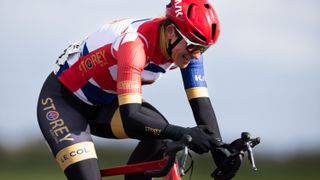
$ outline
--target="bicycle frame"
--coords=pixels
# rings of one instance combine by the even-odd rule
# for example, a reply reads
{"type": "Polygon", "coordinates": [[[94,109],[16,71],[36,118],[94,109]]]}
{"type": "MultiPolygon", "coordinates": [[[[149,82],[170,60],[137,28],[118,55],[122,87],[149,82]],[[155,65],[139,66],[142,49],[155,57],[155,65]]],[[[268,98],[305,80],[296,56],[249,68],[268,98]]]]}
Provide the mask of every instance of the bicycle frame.
{"type": "MultiPolygon", "coordinates": [[[[102,178],[103,177],[113,176],[120,175],[131,174],[136,173],[140,173],[152,170],[158,170],[162,168],[168,161],[168,157],[164,157],[163,159],[154,161],[140,163],[132,164],[121,166],[103,169],[100,170],[102,178]]],[[[163,177],[163,180],[182,180],[182,179],[179,172],[177,163],[175,163],[167,175],[163,177]]]]}
{"type": "Polygon", "coordinates": [[[100,170],[102,177],[119,175],[139,173],[143,173],[147,176],[154,177],[163,177],[163,180],[181,180],[181,175],[184,176],[184,168],[188,153],[187,145],[191,142],[192,138],[188,135],[184,135],[179,141],[169,141],[167,140],[163,141],[163,147],[165,152],[163,159],[152,161],[132,164],[105,169],[100,170]],[[176,159],[177,152],[183,150],[184,150],[184,154],[182,154],[178,162],[177,157],[176,159]]]}

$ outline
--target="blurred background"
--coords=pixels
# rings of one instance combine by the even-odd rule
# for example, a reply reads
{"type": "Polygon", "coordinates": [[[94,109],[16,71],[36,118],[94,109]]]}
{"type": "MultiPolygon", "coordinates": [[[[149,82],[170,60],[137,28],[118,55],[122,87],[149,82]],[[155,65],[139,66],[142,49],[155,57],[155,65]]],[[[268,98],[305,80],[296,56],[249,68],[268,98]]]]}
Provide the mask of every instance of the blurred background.
{"type": "MultiPolygon", "coordinates": [[[[236,179],[320,179],[319,169],[320,165],[320,120],[320,35],[320,1],[314,0],[247,0],[211,1],[219,15],[221,26],[221,34],[217,44],[205,53],[205,72],[210,96],[214,106],[224,140],[228,142],[239,137],[242,130],[262,138],[262,143],[255,150],[259,172],[252,172],[247,161],[243,165],[236,179]]],[[[1,63],[0,70],[1,91],[0,98],[0,179],[65,179],[45,144],[36,120],[36,105],[39,92],[46,77],[52,70],[56,59],[69,44],[82,39],[99,28],[103,24],[119,18],[137,18],[156,17],[164,15],[167,0],[139,0],[135,1],[123,0],[112,1],[100,0],[54,0],[30,0],[26,1],[10,0],[0,0],[0,59],[1,63]]],[[[195,126],[183,88],[179,70],[165,74],[155,85],[143,87],[143,96],[163,113],[171,123],[186,126],[195,126]]],[[[124,164],[130,152],[138,141],[134,140],[107,140],[100,138],[94,138],[102,166],[110,166],[124,164]]],[[[210,157],[195,155],[196,163],[193,179],[208,179],[213,167],[210,157]]]]}

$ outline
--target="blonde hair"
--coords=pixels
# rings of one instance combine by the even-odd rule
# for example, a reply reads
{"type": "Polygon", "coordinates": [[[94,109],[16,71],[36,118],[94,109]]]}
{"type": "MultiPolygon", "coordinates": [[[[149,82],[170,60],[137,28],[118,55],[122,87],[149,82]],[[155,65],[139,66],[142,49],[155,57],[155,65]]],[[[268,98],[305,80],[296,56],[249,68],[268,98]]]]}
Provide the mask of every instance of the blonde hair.
{"type": "Polygon", "coordinates": [[[163,21],[159,28],[159,36],[160,42],[159,40],[160,45],[160,49],[162,54],[168,59],[170,58],[170,57],[167,51],[168,45],[168,43],[166,41],[166,27],[167,27],[171,24],[173,24],[168,20],[167,19],[163,21]]]}

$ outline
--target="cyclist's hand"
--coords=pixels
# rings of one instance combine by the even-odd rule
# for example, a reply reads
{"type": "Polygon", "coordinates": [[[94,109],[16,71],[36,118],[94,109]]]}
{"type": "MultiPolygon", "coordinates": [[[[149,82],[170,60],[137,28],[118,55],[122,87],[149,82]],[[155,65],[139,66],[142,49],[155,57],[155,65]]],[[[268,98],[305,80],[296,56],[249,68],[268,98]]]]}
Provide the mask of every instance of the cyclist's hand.
{"type": "Polygon", "coordinates": [[[208,126],[198,126],[196,127],[190,128],[186,128],[184,133],[187,134],[189,134],[192,138],[192,140],[190,144],[189,143],[189,148],[195,152],[199,154],[202,154],[207,152],[211,149],[219,146],[222,144],[221,140],[217,136],[208,126]]]}
{"type": "Polygon", "coordinates": [[[237,140],[226,147],[219,147],[214,149],[213,152],[213,156],[215,163],[217,166],[217,168],[212,174],[215,180],[229,180],[233,178],[235,176],[241,165],[242,161],[243,154],[239,154],[239,153],[234,146],[238,140],[237,140]]]}
{"type": "Polygon", "coordinates": [[[207,152],[211,149],[218,146],[222,145],[222,143],[220,139],[217,135],[217,134],[212,131],[208,126],[198,126],[191,128],[186,128],[169,124],[166,128],[163,133],[163,137],[175,140],[179,140],[181,139],[183,135],[187,134],[191,136],[192,140],[189,145],[189,148],[195,152],[199,154],[201,154],[207,152]]]}

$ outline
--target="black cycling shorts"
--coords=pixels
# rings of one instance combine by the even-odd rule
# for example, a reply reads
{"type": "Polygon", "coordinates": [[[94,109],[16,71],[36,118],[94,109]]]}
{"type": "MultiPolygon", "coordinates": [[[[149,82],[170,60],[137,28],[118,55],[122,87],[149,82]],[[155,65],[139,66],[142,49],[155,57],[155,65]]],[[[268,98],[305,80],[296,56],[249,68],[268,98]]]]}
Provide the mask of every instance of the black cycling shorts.
{"type": "MultiPolygon", "coordinates": [[[[117,99],[109,105],[104,105],[92,106],[83,102],[61,84],[52,72],[43,85],[38,102],[37,112],[38,122],[41,130],[52,152],[60,167],[65,173],[68,179],[91,179],[89,180],[101,179],[97,157],[91,135],[109,138],[128,138],[125,132],[119,112],[118,102],[117,99]]],[[[147,139],[141,141],[130,157],[128,163],[133,163],[158,159],[162,157],[160,142],[162,140],[152,139],[147,139]]],[[[157,121],[161,120],[165,123],[167,123],[166,119],[152,106],[146,102],[142,102],[142,111],[147,114],[157,117],[157,121]]],[[[140,174],[127,176],[124,179],[150,179],[140,174]]]]}

